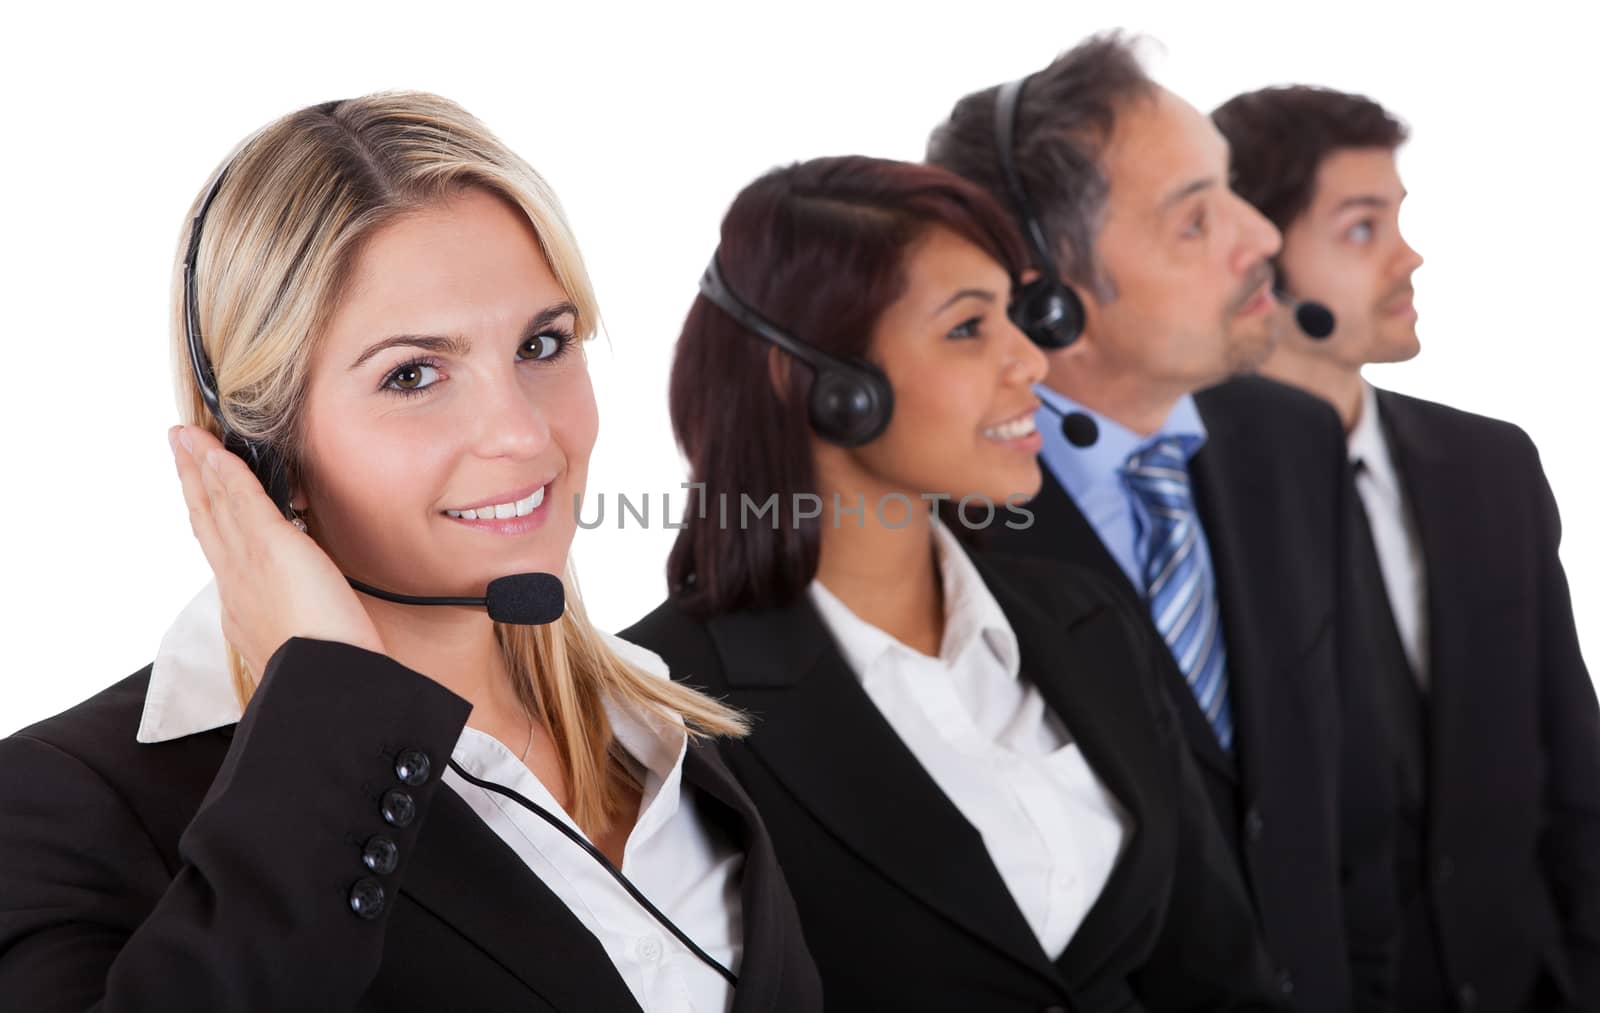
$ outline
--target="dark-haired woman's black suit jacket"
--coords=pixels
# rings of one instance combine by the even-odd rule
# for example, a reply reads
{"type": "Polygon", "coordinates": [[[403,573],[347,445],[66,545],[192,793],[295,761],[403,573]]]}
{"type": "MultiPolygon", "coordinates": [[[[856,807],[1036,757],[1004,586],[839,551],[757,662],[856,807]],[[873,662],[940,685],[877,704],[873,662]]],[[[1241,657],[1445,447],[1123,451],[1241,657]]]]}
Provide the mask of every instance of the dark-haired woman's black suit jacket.
{"type": "MultiPolygon", "coordinates": [[[[56,717],[0,741],[0,1010],[33,1013],[184,1013],[396,1011],[636,1012],[639,1008],[595,937],[439,777],[469,714],[467,701],[386,657],[341,644],[291,639],[275,656],[240,723],[160,744],[136,743],[149,668],[56,717]],[[398,842],[399,867],[379,879],[386,901],[377,916],[366,920],[351,911],[352,884],[369,873],[361,863],[363,841],[381,830],[398,842]],[[398,785],[415,800],[416,819],[402,830],[387,826],[380,814],[380,796],[398,785]],[[395,757],[411,748],[429,755],[433,773],[418,787],[399,785],[395,757]]],[[[702,793],[705,811],[746,847],[742,892],[745,947],[734,1011],[821,1010],[820,987],[767,835],[748,798],[709,747],[690,747],[682,777],[702,793]]]]}
{"type": "Polygon", "coordinates": [[[621,635],[662,655],[678,676],[752,714],[756,727],[747,741],[724,744],[724,755],[768,822],[833,1011],[901,1010],[1010,1013],[1271,1008],[1272,975],[1254,932],[1248,901],[1210,813],[1174,715],[1164,698],[1152,653],[1161,646],[1143,634],[1109,586],[1087,572],[1047,561],[978,557],[979,570],[1018,636],[1023,671],[1065,723],[1086,759],[1136,824],[1101,896],[1058,961],[1049,959],[1015,904],[976,831],[936,785],[872,703],[807,597],[779,610],[724,615],[702,623],[668,602],[621,635]]]}

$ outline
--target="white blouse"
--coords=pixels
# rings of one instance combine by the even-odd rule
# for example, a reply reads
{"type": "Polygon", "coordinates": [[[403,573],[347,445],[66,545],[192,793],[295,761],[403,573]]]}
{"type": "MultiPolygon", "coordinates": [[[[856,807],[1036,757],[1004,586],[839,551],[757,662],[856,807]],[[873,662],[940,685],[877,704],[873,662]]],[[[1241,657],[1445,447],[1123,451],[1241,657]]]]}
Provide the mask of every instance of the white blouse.
{"type": "Polygon", "coordinates": [[[947,529],[935,521],[935,544],[945,596],[945,629],[938,657],[928,657],[861,619],[819,582],[812,582],[808,593],[870,698],[940,789],[980,833],[993,863],[1045,952],[1054,959],[1063,952],[1105,886],[1132,827],[1131,819],[1093,772],[1057,716],[1048,709],[1035,686],[1019,678],[1020,658],[1015,633],[972,563],[947,529]]]}

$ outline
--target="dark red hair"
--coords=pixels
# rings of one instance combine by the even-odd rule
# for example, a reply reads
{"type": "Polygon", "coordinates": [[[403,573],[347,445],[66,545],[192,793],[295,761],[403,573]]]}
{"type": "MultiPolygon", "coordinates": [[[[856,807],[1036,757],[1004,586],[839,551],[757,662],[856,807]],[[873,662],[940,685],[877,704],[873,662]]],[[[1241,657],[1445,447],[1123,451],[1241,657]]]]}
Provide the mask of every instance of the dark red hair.
{"type": "MultiPolygon", "coordinates": [[[[869,358],[869,338],[881,314],[903,294],[907,250],[932,227],[946,228],[988,253],[1016,280],[1026,264],[1025,248],[1009,216],[979,187],[935,166],[856,156],[817,159],[772,170],[739,193],[723,219],[718,257],[724,278],[743,300],[799,340],[839,357],[869,358]]],[[[703,484],[703,498],[693,496],[668,562],[669,589],[682,608],[702,616],[787,604],[813,579],[820,549],[820,520],[795,518],[796,495],[817,493],[806,399],[812,371],[792,359],[787,390],[775,390],[768,370],[770,346],[700,295],[690,308],[672,363],[669,403],[675,438],[690,463],[691,482],[703,484]],[[778,515],[740,524],[741,496],[759,505],[776,494],[778,515]]]]}

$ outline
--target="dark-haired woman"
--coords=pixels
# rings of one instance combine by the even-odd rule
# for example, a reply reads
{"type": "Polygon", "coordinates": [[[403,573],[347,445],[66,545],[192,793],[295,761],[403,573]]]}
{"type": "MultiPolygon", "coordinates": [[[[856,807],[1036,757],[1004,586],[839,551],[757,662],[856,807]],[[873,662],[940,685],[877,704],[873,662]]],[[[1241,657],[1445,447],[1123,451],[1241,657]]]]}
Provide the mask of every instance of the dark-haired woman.
{"type": "Polygon", "coordinates": [[[669,562],[670,599],[623,635],[664,655],[675,673],[752,715],[754,733],[723,750],[771,829],[833,1010],[1201,1010],[1270,1008],[1275,993],[1247,906],[1156,680],[1157,644],[1096,577],[1063,564],[969,553],[962,543],[969,528],[1030,522],[1024,503],[1040,487],[1032,386],[1045,372],[1043,353],[1007,318],[1012,284],[1023,264],[1018,240],[1001,211],[971,186],[935,168],[859,157],[808,162],[769,173],[741,192],[723,221],[721,244],[677,344],[671,384],[671,419],[703,498],[691,507],[669,562]]]}

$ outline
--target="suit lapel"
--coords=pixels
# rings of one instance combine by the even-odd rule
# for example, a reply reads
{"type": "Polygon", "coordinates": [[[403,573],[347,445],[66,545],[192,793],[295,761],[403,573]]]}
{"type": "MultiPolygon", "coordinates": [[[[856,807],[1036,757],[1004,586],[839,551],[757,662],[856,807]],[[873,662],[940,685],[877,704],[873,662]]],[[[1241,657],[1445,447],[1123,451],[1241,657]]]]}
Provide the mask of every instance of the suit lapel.
{"type": "MultiPolygon", "coordinates": [[[[1288,539],[1271,535],[1282,527],[1270,513],[1278,501],[1271,483],[1285,478],[1271,475],[1246,452],[1250,434],[1233,417],[1207,412],[1204,394],[1196,397],[1209,435],[1206,443],[1190,462],[1191,481],[1212,564],[1227,654],[1230,699],[1238,732],[1234,738],[1243,782],[1253,792],[1262,781],[1261,758],[1252,755],[1251,744],[1274,741],[1270,717],[1282,705],[1273,697],[1293,689],[1285,680],[1320,634],[1332,634],[1320,626],[1332,616],[1312,617],[1305,614],[1298,596],[1281,592],[1280,580],[1289,579],[1278,554],[1288,539]]],[[[1214,734],[1207,743],[1216,746],[1214,734]]]]}
{"type": "MultiPolygon", "coordinates": [[[[1035,515],[1033,526],[1022,530],[997,529],[989,544],[996,550],[1044,558],[1064,560],[1090,568],[1113,583],[1138,613],[1148,619],[1148,608],[1141,589],[1136,589],[1121,566],[1110,553],[1091,524],[1041,458],[1043,481],[1039,494],[1027,506],[1035,515]]],[[[1175,661],[1160,665],[1181,718],[1189,744],[1200,765],[1232,785],[1237,777],[1234,761],[1222,748],[1175,661]]],[[[1150,634],[1160,639],[1152,620],[1149,624],[1150,634]]]]}
{"type": "MultiPolygon", "coordinates": [[[[476,815],[454,791],[438,791],[430,819],[418,837],[417,848],[404,877],[402,891],[467,938],[541,996],[563,1010],[638,1010],[635,1000],[597,939],[576,917],[476,815]],[[461,890],[459,871],[464,868],[498,884],[497,890],[471,894],[461,890]],[[570,972],[574,966],[594,968],[583,982],[574,982],[570,972]]],[[[744,952],[732,1013],[775,1009],[782,994],[782,972],[787,947],[785,913],[779,903],[781,874],[769,839],[754,830],[756,816],[753,805],[718,760],[705,756],[706,747],[691,746],[684,759],[683,780],[709,799],[708,815],[722,825],[746,852],[741,887],[744,952]]]]}
{"type": "Polygon", "coordinates": [[[1464,617],[1454,607],[1473,586],[1467,574],[1454,569],[1454,563],[1461,555],[1446,548],[1461,536],[1456,531],[1459,512],[1449,508],[1463,493],[1455,485],[1453,472],[1445,455],[1426,438],[1405,403],[1392,394],[1377,390],[1380,422],[1407,502],[1413,512],[1424,561],[1432,642],[1429,646],[1429,655],[1460,637],[1439,635],[1460,633],[1464,617]]]}
{"type": "Polygon", "coordinates": [[[1093,570],[1112,582],[1133,601],[1143,607],[1141,591],[1133,586],[1126,573],[1107,549],[1097,533],[1071,497],[1057,480],[1042,457],[1039,461],[1043,481],[1038,495],[1026,506],[1035,515],[1033,525],[1019,531],[1003,527],[985,531],[992,536],[988,544],[996,550],[1050,559],[1065,560],[1093,570]]]}
{"type": "Polygon", "coordinates": [[[738,971],[739,982],[734,994],[732,1013],[752,1013],[775,1008],[783,995],[785,960],[789,946],[784,910],[777,900],[782,894],[781,872],[769,838],[758,830],[758,817],[751,801],[711,751],[714,746],[690,746],[684,759],[683,778],[711,804],[703,807],[708,816],[721,822],[740,842],[745,854],[741,886],[741,908],[744,936],[742,963],[738,971]]]}
{"type": "Polygon", "coordinates": [[[423,825],[401,883],[401,892],[445,922],[557,1008],[564,1010],[640,1010],[598,940],[454,791],[442,786],[435,794],[428,821],[423,825]],[[470,870],[475,879],[496,884],[494,890],[472,891],[463,888],[463,870],[470,870]],[[573,968],[584,968],[585,975],[573,974],[573,968]]]}
{"type": "Polygon", "coordinates": [[[1057,964],[1068,982],[1092,981],[1150,911],[1150,899],[1159,893],[1152,872],[1162,864],[1155,858],[1171,817],[1157,806],[1151,792],[1170,780],[1163,773],[1148,702],[1139,689],[1139,674],[1148,662],[1135,654],[1118,611],[1104,605],[1064,611],[1045,604],[1052,599],[1035,591],[1024,591],[995,571],[998,562],[978,559],[978,565],[1018,638],[1024,676],[1037,686],[1046,703],[1059,715],[1089,766],[1131,818],[1133,829],[1103,890],[1057,964]]]}
{"type": "Polygon", "coordinates": [[[1463,706],[1452,673],[1472,666],[1470,631],[1473,625],[1471,591],[1481,583],[1462,563],[1465,554],[1451,547],[1470,543],[1471,533],[1457,531],[1460,512],[1450,507],[1460,502],[1464,491],[1456,487],[1457,477],[1446,454],[1429,441],[1402,399],[1381,389],[1377,393],[1380,420],[1404,494],[1412,512],[1424,562],[1429,635],[1428,655],[1428,688],[1424,712],[1430,737],[1431,783],[1447,783],[1449,759],[1459,752],[1451,740],[1453,731],[1459,727],[1463,706]]]}
{"type": "Polygon", "coordinates": [[[881,875],[981,941],[1059,986],[1057,975],[993,865],[980,835],[939,789],[870,700],[807,599],[803,598],[785,609],[720,616],[707,624],[727,677],[728,702],[754,715],[758,730],[747,746],[818,820],[881,875]]]}

